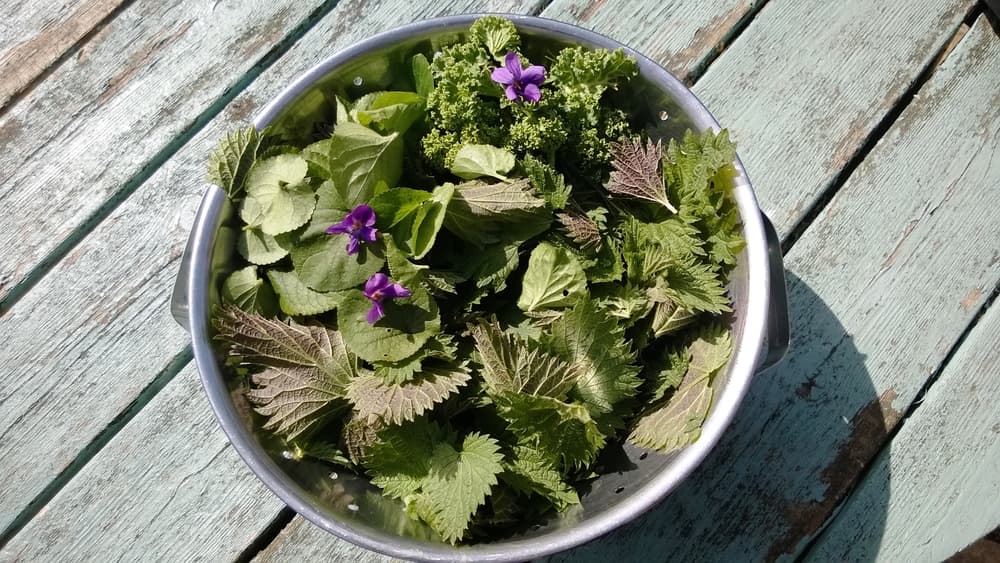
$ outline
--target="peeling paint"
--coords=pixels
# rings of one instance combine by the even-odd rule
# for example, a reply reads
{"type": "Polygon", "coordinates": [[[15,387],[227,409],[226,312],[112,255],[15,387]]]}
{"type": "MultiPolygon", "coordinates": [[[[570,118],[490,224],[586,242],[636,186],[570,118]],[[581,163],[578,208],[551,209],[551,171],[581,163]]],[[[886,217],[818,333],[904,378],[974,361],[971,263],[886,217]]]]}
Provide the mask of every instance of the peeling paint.
{"type": "Polygon", "coordinates": [[[724,49],[723,41],[732,28],[751,10],[750,1],[744,0],[732,10],[718,15],[706,25],[698,29],[686,47],[675,54],[665,53],[657,58],[657,62],[664,65],[680,79],[686,80],[690,74],[690,70],[698,64],[701,60],[717,46],[724,49]]]}
{"type": "Polygon", "coordinates": [[[164,32],[156,35],[145,45],[130,56],[118,73],[108,80],[102,93],[97,100],[97,105],[101,106],[116,95],[142,70],[151,64],[150,59],[183,36],[196,21],[190,19],[171,32],[164,32]]]}
{"type": "Polygon", "coordinates": [[[969,312],[976,306],[983,295],[982,287],[973,287],[960,302],[960,306],[964,311],[969,312]]]}
{"type": "Polygon", "coordinates": [[[892,407],[892,403],[897,396],[895,390],[890,389],[858,411],[850,421],[851,431],[846,441],[842,442],[833,460],[820,474],[820,482],[827,486],[823,497],[818,501],[791,504],[784,507],[784,517],[788,527],[787,531],[771,545],[767,554],[767,561],[774,561],[784,554],[792,555],[803,540],[813,537],[821,528],[855,483],[862,471],[875,456],[888,438],[888,433],[900,420],[902,413],[892,407]]]}

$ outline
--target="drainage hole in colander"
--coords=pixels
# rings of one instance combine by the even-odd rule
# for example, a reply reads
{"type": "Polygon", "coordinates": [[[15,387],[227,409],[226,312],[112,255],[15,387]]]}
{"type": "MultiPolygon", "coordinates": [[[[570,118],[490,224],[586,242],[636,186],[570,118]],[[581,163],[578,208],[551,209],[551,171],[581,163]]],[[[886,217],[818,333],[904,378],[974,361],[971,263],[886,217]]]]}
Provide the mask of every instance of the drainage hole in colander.
{"type": "Polygon", "coordinates": [[[643,452],[639,457],[639,460],[644,460],[647,458],[648,454],[647,452],[643,452]]]}
{"type": "Polygon", "coordinates": [[[620,486],[615,490],[615,494],[619,494],[623,492],[625,489],[625,487],[624,486],[620,486]]]}

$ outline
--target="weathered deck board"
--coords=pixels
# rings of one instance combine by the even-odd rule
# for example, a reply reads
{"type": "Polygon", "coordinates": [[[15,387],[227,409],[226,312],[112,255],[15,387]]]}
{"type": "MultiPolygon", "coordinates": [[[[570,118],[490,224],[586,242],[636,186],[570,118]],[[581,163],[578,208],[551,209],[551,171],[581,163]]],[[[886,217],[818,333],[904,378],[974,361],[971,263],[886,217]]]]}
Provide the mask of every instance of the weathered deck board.
{"type": "MultiPolygon", "coordinates": [[[[820,530],[928,378],[937,368],[1000,277],[995,241],[1000,240],[1000,216],[981,199],[1000,179],[1000,97],[996,90],[999,66],[998,40],[982,17],[787,256],[793,341],[786,362],[756,378],[729,432],[702,466],[660,506],[614,535],[554,559],[561,561],[637,560],[649,553],[662,553],[681,561],[773,559],[795,554],[820,530]]],[[[867,508],[869,531],[877,537],[892,507],[888,498],[873,495],[867,508]]]]}
{"type": "Polygon", "coordinates": [[[0,83],[0,110],[6,105],[12,96],[21,91],[46,70],[104,19],[113,13],[126,0],[81,0],[53,6],[49,3],[9,2],[0,7],[0,75],[3,79],[0,83]]]}
{"type": "Polygon", "coordinates": [[[1000,409],[1000,308],[993,305],[975,327],[913,415],[906,419],[891,445],[876,461],[860,487],[850,496],[841,512],[806,557],[813,561],[920,560],[942,561],[988,533],[1000,523],[1000,409]],[[888,497],[890,505],[881,540],[873,536],[876,529],[871,519],[875,504],[888,497]]]}
{"type": "MultiPolygon", "coordinates": [[[[320,59],[371,34],[419,18],[483,9],[474,1],[454,1],[431,4],[395,1],[374,6],[362,0],[343,1],[296,44],[289,54],[277,62],[140,187],[0,320],[4,344],[0,349],[0,451],[5,477],[19,487],[0,497],[0,531],[40,493],[108,423],[132,401],[181,350],[188,338],[168,314],[168,301],[179,262],[203,187],[202,178],[208,153],[225,130],[246,125],[251,114],[292,79],[320,59]],[[45,458],[26,457],[18,453],[37,449],[37,444],[49,444],[45,458]]],[[[529,13],[538,3],[512,0],[494,5],[494,9],[529,13]]],[[[61,510],[54,504],[44,510],[61,510]]]]}
{"type": "Polygon", "coordinates": [[[848,162],[870,134],[954,32],[973,5],[972,0],[902,2],[859,0],[835,1],[772,2],[763,7],[747,30],[719,57],[693,89],[723,125],[731,129],[761,203],[782,236],[789,232],[848,162]]]}
{"type": "Polygon", "coordinates": [[[141,418],[126,426],[26,528],[0,551],[0,561],[136,561],[153,559],[175,561],[201,560],[210,561],[233,560],[282,505],[252,474],[229,444],[210,409],[192,363],[146,406],[141,418]]]}
{"type": "Polygon", "coordinates": [[[244,2],[204,2],[200,0],[171,0],[164,2],[138,2],[130,6],[25,97],[0,116],[0,206],[11,211],[0,217],[0,247],[17,250],[0,255],[0,302],[47,255],[135,175],[151,164],[154,156],[194,122],[195,118],[238,82],[273,47],[322,4],[323,0],[283,3],[260,0],[244,2]]]}
{"type": "Polygon", "coordinates": [[[750,14],[754,4],[759,4],[759,0],[715,0],[691,2],[680,1],[660,2],[637,2],[629,0],[555,0],[543,12],[543,16],[572,23],[609,36],[640,51],[669,70],[681,79],[686,79],[720,43],[724,41],[735,25],[750,14]]]}
{"type": "Polygon", "coordinates": [[[290,561],[350,561],[354,563],[383,563],[401,561],[384,555],[357,547],[332,535],[311,523],[300,516],[296,516],[269,545],[253,559],[254,563],[282,563],[290,561]]]}

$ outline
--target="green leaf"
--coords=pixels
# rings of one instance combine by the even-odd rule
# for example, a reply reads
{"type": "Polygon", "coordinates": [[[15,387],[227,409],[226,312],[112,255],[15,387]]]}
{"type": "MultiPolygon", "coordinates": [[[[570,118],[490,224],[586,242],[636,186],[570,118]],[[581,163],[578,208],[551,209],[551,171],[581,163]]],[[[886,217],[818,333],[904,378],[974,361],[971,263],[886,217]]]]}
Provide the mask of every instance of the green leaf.
{"type": "Polygon", "coordinates": [[[426,100],[428,98],[434,86],[429,62],[423,54],[417,53],[411,60],[411,67],[416,93],[426,100]]]}
{"type": "Polygon", "coordinates": [[[245,227],[240,231],[237,241],[237,249],[241,256],[251,263],[259,265],[269,265],[287,256],[288,252],[275,237],[266,234],[257,228],[245,227]]]}
{"type": "Polygon", "coordinates": [[[479,247],[503,241],[523,241],[544,232],[551,222],[552,216],[545,207],[545,201],[532,195],[526,179],[519,179],[514,181],[489,184],[478,181],[465,182],[456,186],[455,192],[447,210],[444,222],[445,227],[458,237],[479,247]]]}
{"type": "Polygon", "coordinates": [[[235,200],[243,195],[245,177],[253,164],[263,140],[268,131],[259,134],[253,126],[244,129],[228,132],[211,154],[209,159],[207,181],[220,187],[226,192],[230,200],[235,200]]]}
{"type": "Polygon", "coordinates": [[[433,336],[440,331],[440,319],[437,305],[422,285],[406,285],[412,293],[410,298],[383,301],[385,316],[374,324],[369,324],[366,319],[371,303],[359,290],[348,291],[337,310],[338,324],[350,349],[361,358],[371,362],[395,362],[411,356],[433,336]]]}
{"type": "Polygon", "coordinates": [[[383,133],[402,133],[424,115],[424,98],[416,93],[391,91],[377,93],[363,109],[355,108],[357,123],[367,127],[372,127],[383,133]]]}
{"type": "Polygon", "coordinates": [[[666,189],[660,169],[660,163],[663,151],[659,139],[654,144],[651,139],[646,139],[645,145],[640,139],[634,137],[611,144],[612,164],[614,170],[611,174],[607,189],[611,194],[632,197],[660,204],[673,213],[678,213],[676,209],[667,198],[666,189]]]}
{"type": "Polygon", "coordinates": [[[668,346],[662,353],[657,363],[652,366],[654,372],[650,378],[649,383],[652,394],[649,402],[654,403],[663,398],[667,392],[679,387],[688,371],[690,364],[691,354],[686,346],[668,346]]]}
{"type": "Polygon", "coordinates": [[[573,392],[595,413],[607,413],[622,400],[634,396],[641,382],[638,376],[640,369],[632,364],[635,358],[620,326],[614,319],[607,316],[589,299],[581,299],[573,308],[567,311],[551,325],[549,332],[543,338],[543,342],[552,352],[577,366],[578,378],[573,392]]]}
{"type": "Polygon", "coordinates": [[[476,349],[483,367],[480,373],[487,386],[488,391],[492,394],[508,392],[550,397],[562,399],[579,378],[578,368],[559,358],[545,352],[536,345],[520,340],[513,335],[501,332],[496,325],[482,323],[468,327],[476,343],[476,349]]]}
{"type": "Polygon", "coordinates": [[[565,182],[563,176],[553,167],[546,164],[529,154],[524,157],[521,164],[532,186],[546,201],[551,209],[560,210],[566,207],[573,187],[565,182]]]}
{"type": "Polygon", "coordinates": [[[393,188],[373,198],[371,205],[378,218],[378,228],[390,232],[400,248],[416,259],[423,258],[432,248],[445,217],[447,207],[454,193],[454,186],[448,183],[435,188],[433,192],[403,188],[393,188]]]}
{"type": "Polygon", "coordinates": [[[249,266],[229,274],[223,285],[222,296],[224,301],[234,304],[244,311],[259,314],[266,317],[274,317],[277,312],[277,304],[274,292],[266,282],[258,277],[256,266],[249,266]]]}
{"type": "Polygon", "coordinates": [[[490,145],[479,145],[467,144],[460,147],[450,168],[452,173],[466,180],[470,180],[484,176],[488,176],[502,180],[507,180],[506,174],[513,168],[516,162],[514,155],[510,151],[490,145]]]}
{"type": "MultiPolygon", "coordinates": [[[[729,330],[717,322],[700,329],[687,351],[690,355],[686,372],[678,390],[665,402],[648,409],[636,423],[629,437],[631,443],[665,452],[674,451],[694,442],[700,435],[700,430],[711,405],[713,393],[712,384],[716,376],[727,364],[731,353],[732,343],[729,330]]],[[[677,376],[668,373],[663,379],[677,376]]],[[[666,386],[661,380],[656,387],[666,386]]]]}
{"type": "Polygon", "coordinates": [[[335,309],[342,299],[342,293],[336,292],[328,293],[315,291],[304,284],[299,278],[295,271],[284,272],[270,269],[267,274],[270,281],[278,295],[280,308],[283,313],[294,316],[315,315],[335,309]]]}
{"type": "Polygon", "coordinates": [[[294,247],[291,252],[292,261],[300,280],[312,289],[322,292],[338,291],[358,286],[382,269],[385,263],[384,248],[380,242],[362,244],[357,254],[349,255],[346,250],[349,239],[348,235],[325,235],[294,247]]]}
{"type": "Polygon", "coordinates": [[[571,506],[581,503],[575,490],[564,482],[560,473],[557,468],[558,462],[557,456],[553,456],[533,447],[519,445],[512,448],[512,454],[504,465],[506,471],[501,478],[514,489],[525,494],[538,494],[553,504],[560,513],[571,506]]]}
{"type": "Polygon", "coordinates": [[[693,257],[672,262],[663,276],[664,283],[661,288],[678,306],[697,312],[709,312],[715,314],[731,311],[725,289],[720,278],[720,273],[712,267],[693,257]]]}
{"type": "Polygon", "coordinates": [[[506,288],[508,276],[518,269],[520,256],[518,251],[519,245],[515,243],[501,243],[488,246],[468,257],[464,277],[475,281],[477,288],[485,288],[495,293],[502,291],[506,288]]]}
{"type": "Polygon", "coordinates": [[[417,500],[417,512],[444,540],[453,544],[463,537],[476,511],[485,501],[503,468],[501,464],[503,458],[497,441],[488,435],[473,433],[466,436],[459,450],[446,443],[436,445],[429,461],[430,470],[422,485],[422,494],[417,500]]]}
{"type": "Polygon", "coordinates": [[[658,338],[662,336],[674,333],[694,322],[699,314],[691,309],[679,306],[670,299],[655,305],[651,328],[655,337],[658,338]]]}
{"type": "Polygon", "coordinates": [[[331,138],[307,146],[301,154],[308,161],[310,174],[333,182],[342,209],[350,210],[358,205],[366,203],[375,195],[377,184],[382,183],[389,187],[395,186],[401,174],[403,145],[398,134],[381,135],[357,123],[347,122],[338,125],[331,138]]]}
{"type": "Polygon", "coordinates": [[[476,20],[469,29],[469,33],[471,41],[484,47],[496,61],[502,61],[508,51],[517,51],[520,43],[520,38],[517,30],[513,23],[507,19],[497,16],[485,16],[476,20]]]}
{"type": "Polygon", "coordinates": [[[521,295],[517,303],[518,307],[525,311],[536,311],[540,309],[564,306],[571,304],[587,293],[586,278],[585,272],[575,257],[568,251],[544,242],[537,245],[530,255],[527,271],[524,276],[521,295]]]}
{"type": "Polygon", "coordinates": [[[273,236],[294,230],[307,222],[312,215],[316,202],[315,194],[306,179],[307,167],[305,160],[296,155],[285,154],[259,161],[252,167],[246,181],[246,195],[239,214],[245,223],[251,227],[258,227],[265,234],[273,236]]]}
{"type": "Polygon", "coordinates": [[[241,364],[263,368],[251,376],[254,387],[246,394],[257,412],[267,418],[264,429],[271,430],[292,440],[316,430],[346,405],[347,388],[357,372],[356,358],[346,348],[340,333],[318,326],[304,326],[293,321],[288,324],[249,313],[232,306],[224,306],[216,310],[212,320],[217,332],[216,338],[230,344],[230,354],[240,358],[241,364]]]}
{"type": "Polygon", "coordinates": [[[428,340],[426,344],[412,355],[395,362],[374,362],[375,374],[388,384],[403,383],[412,379],[423,370],[423,361],[436,359],[448,361],[453,360],[457,357],[457,349],[451,336],[444,334],[440,334],[428,340]]]}
{"type": "Polygon", "coordinates": [[[594,460],[598,451],[603,447],[605,439],[585,406],[573,403],[566,403],[550,397],[530,395],[509,391],[493,396],[499,415],[509,423],[508,428],[523,444],[558,455],[564,467],[568,469],[586,466],[594,460]]]}
{"type": "MultiPolygon", "coordinates": [[[[344,194],[335,186],[334,182],[327,180],[322,183],[317,190],[317,203],[311,220],[304,231],[300,234],[300,239],[304,241],[325,234],[326,229],[332,225],[341,222],[353,209],[349,204],[344,194]]],[[[380,191],[376,187],[376,192],[380,191]]]]}
{"type": "Polygon", "coordinates": [[[412,422],[402,425],[388,426],[378,431],[377,438],[368,449],[367,454],[363,460],[373,475],[372,483],[382,488],[384,494],[393,498],[401,498],[418,492],[430,469],[430,454],[438,445],[446,443],[447,437],[444,431],[435,423],[419,417],[412,422]]]}
{"type": "Polygon", "coordinates": [[[356,416],[369,420],[378,419],[387,424],[396,425],[411,421],[458,391],[459,388],[465,386],[471,377],[467,367],[464,363],[456,365],[436,365],[423,370],[414,378],[406,382],[389,384],[376,374],[365,374],[353,379],[347,393],[348,399],[353,403],[356,416]]]}

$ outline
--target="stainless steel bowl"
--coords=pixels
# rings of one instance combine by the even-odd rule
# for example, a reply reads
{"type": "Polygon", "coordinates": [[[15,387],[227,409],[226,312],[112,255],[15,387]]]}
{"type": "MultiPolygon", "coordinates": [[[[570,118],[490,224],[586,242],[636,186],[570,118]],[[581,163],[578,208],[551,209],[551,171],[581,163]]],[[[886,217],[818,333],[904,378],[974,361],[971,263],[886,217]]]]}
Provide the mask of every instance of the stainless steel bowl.
{"type": "MultiPolygon", "coordinates": [[[[484,543],[454,547],[433,540],[426,527],[405,517],[397,502],[383,499],[365,478],[341,473],[331,480],[329,468],[303,461],[291,461],[267,447],[268,437],[255,427],[243,394],[224,373],[211,342],[210,309],[218,300],[221,278],[231,269],[236,223],[224,193],[214,186],[207,189],[193,227],[171,302],[173,315],[191,334],[194,354],[209,401],[230,441],[255,474],[291,508],[325,530],[358,545],[396,557],[428,561],[522,561],[564,550],[598,537],[635,518],[665,497],[702,461],[729,424],[755,373],[779,361],[788,344],[787,304],[779,243],[773,228],[761,212],[741,163],[733,187],[747,244],[730,279],[729,290],[734,302],[734,355],[725,373],[719,376],[716,398],[697,443],[669,455],[651,453],[640,459],[641,450],[627,445],[621,453],[621,471],[600,476],[581,497],[581,505],[532,529],[484,543]]],[[[461,34],[479,15],[461,15],[418,22],[374,36],[326,59],[291,84],[255,117],[254,126],[278,125],[294,132],[309,130],[332,110],[324,93],[336,87],[351,87],[360,81],[361,89],[385,88],[391,63],[416,48],[433,48],[435,42],[461,34]]],[[[635,97],[659,135],[678,135],[686,126],[700,131],[720,125],[683,83],[652,61],[610,39],[574,26],[537,17],[508,16],[522,32],[526,44],[554,46],[573,44],[612,49],[623,48],[639,61],[641,96],[635,97]],[[660,120],[661,111],[670,118],[660,120]]]]}

